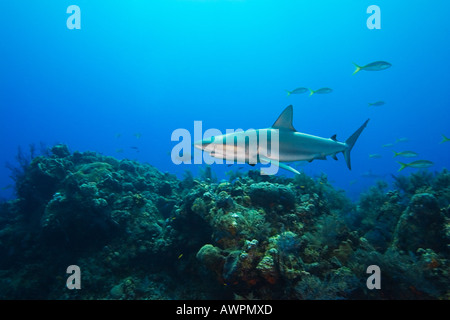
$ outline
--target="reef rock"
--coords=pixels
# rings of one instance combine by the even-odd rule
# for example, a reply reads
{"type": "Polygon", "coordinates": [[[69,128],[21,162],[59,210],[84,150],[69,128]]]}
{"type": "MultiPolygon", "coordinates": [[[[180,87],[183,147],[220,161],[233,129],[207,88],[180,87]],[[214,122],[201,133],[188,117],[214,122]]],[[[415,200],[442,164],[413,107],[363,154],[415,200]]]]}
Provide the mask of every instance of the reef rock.
{"type": "Polygon", "coordinates": [[[278,273],[276,269],[275,261],[271,255],[267,255],[263,257],[263,259],[257,264],[256,268],[261,274],[261,275],[267,282],[271,284],[275,284],[277,282],[278,278],[278,273]]]}
{"type": "Polygon", "coordinates": [[[287,209],[292,209],[295,205],[295,193],[288,187],[280,184],[265,182],[260,182],[251,185],[248,189],[248,193],[251,198],[252,203],[258,206],[268,208],[272,208],[277,205],[281,205],[287,209]]]}
{"type": "Polygon", "coordinates": [[[228,299],[243,297],[261,299],[447,299],[450,280],[448,243],[450,238],[450,176],[446,170],[441,173],[418,173],[397,179],[397,190],[387,191],[388,183],[378,183],[354,203],[330,184],[325,174],[312,178],[303,173],[292,178],[280,176],[261,176],[258,170],[235,170],[228,182],[217,180],[211,166],[202,169],[196,178],[188,170],[181,181],[174,175],[161,172],[152,166],[125,159],[120,160],[93,152],[70,152],[66,145],[56,145],[45,154],[20,163],[20,169],[14,170],[17,199],[0,204],[0,299],[228,299]],[[77,264],[82,271],[83,290],[66,290],[66,278],[61,273],[69,264],[77,264]],[[368,291],[365,283],[368,263],[380,266],[385,289],[368,291]]]}
{"type": "Polygon", "coordinates": [[[398,222],[394,233],[393,246],[401,250],[414,252],[420,248],[430,248],[436,251],[440,251],[444,250],[446,246],[445,235],[443,228],[445,221],[444,217],[441,213],[436,197],[429,193],[421,193],[413,196],[408,207],[401,216],[398,222]]]}
{"type": "Polygon", "coordinates": [[[206,244],[197,252],[196,257],[201,263],[209,269],[213,271],[220,277],[223,270],[223,266],[225,262],[225,257],[222,252],[222,250],[210,244],[206,244]]]}

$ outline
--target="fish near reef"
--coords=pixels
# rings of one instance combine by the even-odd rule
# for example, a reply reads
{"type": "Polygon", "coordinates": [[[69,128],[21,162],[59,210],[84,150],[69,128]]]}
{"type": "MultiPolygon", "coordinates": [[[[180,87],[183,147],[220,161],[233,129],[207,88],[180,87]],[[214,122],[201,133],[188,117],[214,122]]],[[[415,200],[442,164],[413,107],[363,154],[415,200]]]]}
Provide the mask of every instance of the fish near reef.
{"type": "Polygon", "coordinates": [[[401,171],[404,169],[408,167],[415,168],[428,168],[434,165],[434,163],[428,160],[418,160],[410,163],[406,163],[398,162],[401,166],[399,170],[397,171],[401,171]]]}
{"type": "Polygon", "coordinates": [[[419,155],[416,152],[410,151],[397,152],[393,151],[394,153],[394,157],[400,156],[401,157],[415,157],[419,155]]]}

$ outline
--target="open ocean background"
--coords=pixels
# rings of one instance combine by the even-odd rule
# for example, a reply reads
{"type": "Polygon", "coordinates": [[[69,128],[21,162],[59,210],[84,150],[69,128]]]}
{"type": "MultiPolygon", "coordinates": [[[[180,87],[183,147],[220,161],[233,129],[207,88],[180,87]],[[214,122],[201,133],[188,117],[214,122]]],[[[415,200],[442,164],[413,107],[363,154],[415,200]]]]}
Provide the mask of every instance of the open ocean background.
{"type": "MultiPolygon", "coordinates": [[[[370,172],[390,181],[399,168],[391,150],[419,152],[419,159],[434,161],[432,169],[438,171],[450,164],[450,143],[439,144],[442,134],[449,136],[450,74],[450,26],[447,22],[450,5],[449,1],[263,1],[188,1],[89,1],[0,1],[0,142],[0,198],[14,198],[14,190],[6,162],[14,166],[19,145],[26,153],[29,145],[64,143],[73,151],[94,151],[121,159],[127,158],[149,163],[160,170],[182,175],[185,170],[199,171],[199,165],[173,165],[169,153],[176,143],[170,140],[174,129],[185,128],[193,133],[194,121],[203,121],[203,128],[232,129],[264,128],[271,126],[284,108],[290,104],[294,105],[294,127],[299,131],[324,137],[336,134],[340,142],[346,139],[368,118],[372,119],[352,150],[352,172],[347,169],[341,154],[338,161],[315,161],[300,168],[310,175],[325,173],[335,186],[344,189],[353,200],[375,182],[375,178],[363,178],[364,173],[370,172]],[[393,67],[381,72],[360,72],[353,76],[353,62],[363,65],[378,60],[389,61],[393,67]],[[286,91],[297,87],[332,87],[333,93],[325,95],[286,95],[286,91]],[[69,30],[66,25],[68,6],[73,4],[81,7],[81,30],[69,30]],[[368,6],[373,4],[381,7],[381,30],[369,30],[366,25],[368,6]],[[386,104],[379,107],[368,107],[368,103],[383,100],[386,104]],[[379,159],[368,158],[370,154],[381,154],[379,159]],[[381,146],[390,143],[396,143],[391,149],[381,146]],[[407,142],[394,142],[406,137],[407,142]]],[[[212,169],[221,178],[225,178],[224,172],[238,168],[215,164],[212,169]]],[[[279,175],[293,176],[290,172],[280,169],[279,175]]],[[[407,174],[417,169],[408,168],[401,172],[407,174]]]]}

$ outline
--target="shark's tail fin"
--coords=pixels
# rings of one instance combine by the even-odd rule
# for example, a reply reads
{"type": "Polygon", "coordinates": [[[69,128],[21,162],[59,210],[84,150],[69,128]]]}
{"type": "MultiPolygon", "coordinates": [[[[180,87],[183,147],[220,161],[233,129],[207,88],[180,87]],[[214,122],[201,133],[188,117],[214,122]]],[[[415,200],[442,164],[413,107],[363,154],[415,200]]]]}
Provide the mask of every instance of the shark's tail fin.
{"type": "Polygon", "coordinates": [[[343,151],[345,160],[348,167],[351,171],[351,168],[350,153],[359,136],[367,125],[367,124],[370,119],[367,119],[361,127],[352,134],[345,142],[347,144],[347,148],[343,151]]]}
{"type": "Polygon", "coordinates": [[[450,138],[446,137],[443,133],[442,135],[441,133],[442,139],[440,143],[441,144],[445,142],[446,142],[450,141],[450,138]]]}
{"type": "Polygon", "coordinates": [[[398,153],[394,151],[393,150],[394,156],[392,157],[396,157],[399,156],[400,153],[398,153]]]}
{"type": "Polygon", "coordinates": [[[352,75],[354,75],[359,72],[362,68],[363,67],[359,66],[355,63],[353,63],[356,68],[352,75]]]}
{"type": "Polygon", "coordinates": [[[310,89],[309,88],[310,92],[310,95],[308,96],[312,96],[315,92],[314,90],[310,89]]]}
{"type": "Polygon", "coordinates": [[[287,94],[287,96],[290,96],[291,95],[291,91],[286,90],[287,94]]]}

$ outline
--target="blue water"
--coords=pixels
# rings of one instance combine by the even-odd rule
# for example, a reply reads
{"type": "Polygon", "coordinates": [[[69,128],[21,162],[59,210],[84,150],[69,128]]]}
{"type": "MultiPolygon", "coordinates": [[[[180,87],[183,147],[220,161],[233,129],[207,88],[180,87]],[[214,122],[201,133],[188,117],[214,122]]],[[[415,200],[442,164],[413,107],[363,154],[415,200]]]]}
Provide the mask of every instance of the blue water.
{"type": "MultiPolygon", "coordinates": [[[[174,129],[183,128],[193,132],[194,121],[203,121],[203,128],[232,129],[264,128],[271,125],[286,106],[294,104],[294,127],[299,131],[325,137],[335,134],[343,142],[367,119],[372,119],[352,150],[352,171],[348,170],[341,154],[338,161],[314,161],[301,168],[310,175],[326,173],[335,186],[345,189],[352,198],[374,183],[374,179],[363,178],[362,174],[369,171],[389,178],[400,168],[391,150],[401,151],[410,150],[419,153],[419,158],[434,161],[433,171],[448,167],[450,159],[450,143],[439,144],[442,134],[449,136],[450,27],[447,21],[450,5],[449,1],[319,1],[209,0],[111,1],[9,1],[0,1],[0,105],[1,111],[0,198],[14,197],[9,170],[2,165],[7,162],[14,164],[18,146],[26,150],[30,143],[66,143],[72,151],[95,151],[121,159],[127,158],[150,163],[159,169],[180,175],[187,169],[197,172],[200,166],[173,164],[169,155],[176,142],[170,141],[174,129]],[[379,72],[362,71],[353,76],[353,62],[363,65],[378,60],[389,61],[393,67],[379,72]],[[77,4],[81,10],[81,30],[69,30],[66,25],[68,5],[77,4]],[[368,5],[377,4],[381,10],[381,30],[369,30],[366,25],[368,5]],[[330,87],[335,91],[327,95],[286,95],[285,91],[304,86],[313,88],[330,87]],[[397,143],[394,148],[382,148],[383,144],[393,143],[400,138],[407,138],[408,142],[397,143]],[[368,107],[367,103],[382,100],[387,103],[379,107],[368,107]],[[380,154],[382,159],[371,159],[368,154],[380,154]]],[[[234,167],[216,164],[213,168],[219,177],[234,167]]],[[[407,168],[403,171],[406,175],[416,169],[407,168]]],[[[279,174],[293,175],[280,169],[279,174]]]]}

